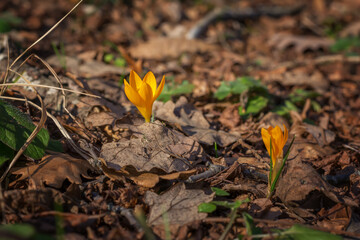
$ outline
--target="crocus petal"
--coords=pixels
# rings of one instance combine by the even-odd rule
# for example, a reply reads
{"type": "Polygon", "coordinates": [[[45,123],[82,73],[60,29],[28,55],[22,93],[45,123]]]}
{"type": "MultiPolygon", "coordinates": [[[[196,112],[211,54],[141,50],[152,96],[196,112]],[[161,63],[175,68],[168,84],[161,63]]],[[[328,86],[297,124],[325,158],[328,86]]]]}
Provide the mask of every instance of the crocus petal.
{"type": "Polygon", "coordinates": [[[288,131],[285,125],[283,125],[284,129],[284,134],[283,145],[284,147],[288,139],[288,131]]]}
{"type": "Polygon", "coordinates": [[[152,98],[152,90],[150,86],[145,82],[142,82],[142,86],[141,84],[139,91],[139,94],[141,97],[146,103],[147,106],[150,101],[151,103],[152,98]]]}
{"type": "Polygon", "coordinates": [[[144,77],[143,82],[146,82],[151,88],[152,92],[152,96],[154,96],[155,95],[157,86],[156,79],[154,75],[150,70],[144,77]]]}
{"type": "Polygon", "coordinates": [[[270,156],[270,141],[271,137],[268,130],[264,128],[262,128],[261,131],[262,138],[266,148],[270,156]]]}
{"type": "Polygon", "coordinates": [[[273,143],[274,149],[274,155],[276,158],[279,157],[279,156],[282,151],[282,147],[284,146],[281,146],[283,141],[283,134],[279,126],[277,126],[272,130],[271,135],[274,140],[274,145],[273,143]]]}
{"type": "Polygon", "coordinates": [[[142,83],[143,82],[139,76],[135,71],[131,70],[129,79],[130,85],[131,86],[136,90],[139,91],[139,89],[142,83]]]}
{"type": "Polygon", "coordinates": [[[158,98],[162,91],[164,87],[165,81],[165,77],[164,75],[157,89],[156,90],[155,95],[154,93],[153,99],[156,100],[158,98]]]}
{"type": "Polygon", "coordinates": [[[150,122],[151,118],[151,113],[152,115],[151,109],[150,112],[148,107],[137,107],[142,116],[145,118],[145,122],[150,122]]]}
{"type": "Polygon", "coordinates": [[[133,103],[136,106],[143,107],[145,106],[145,102],[144,100],[134,88],[124,79],[124,83],[125,87],[124,86],[126,96],[128,97],[129,101],[133,103]]]}

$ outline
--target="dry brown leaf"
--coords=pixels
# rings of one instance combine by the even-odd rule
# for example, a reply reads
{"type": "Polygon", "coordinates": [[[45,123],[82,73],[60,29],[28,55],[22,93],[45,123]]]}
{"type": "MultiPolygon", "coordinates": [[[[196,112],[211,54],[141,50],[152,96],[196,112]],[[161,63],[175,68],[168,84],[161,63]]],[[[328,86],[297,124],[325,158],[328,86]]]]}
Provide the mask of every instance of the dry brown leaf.
{"type": "Polygon", "coordinates": [[[318,126],[312,125],[305,123],[299,122],[297,122],[292,126],[291,130],[291,134],[293,134],[299,137],[304,135],[305,134],[310,134],[312,135],[314,140],[316,140],[317,144],[322,147],[331,143],[335,140],[336,134],[329,130],[326,130],[318,126]]]}
{"type": "Polygon", "coordinates": [[[97,113],[92,113],[88,115],[85,119],[85,123],[86,127],[90,128],[95,127],[103,126],[108,125],[112,125],[115,121],[117,117],[118,116],[114,113],[110,112],[95,112],[97,113]]]}
{"type": "Polygon", "coordinates": [[[190,138],[185,136],[179,132],[165,127],[158,121],[151,123],[145,123],[141,125],[132,127],[133,135],[132,139],[123,139],[118,142],[107,143],[102,146],[101,153],[101,158],[108,169],[112,169],[114,176],[118,173],[122,176],[128,176],[140,185],[151,187],[155,185],[159,180],[159,178],[168,179],[174,179],[179,178],[193,174],[192,167],[194,163],[204,160],[204,152],[201,146],[196,142],[190,138]]]}
{"type": "Polygon", "coordinates": [[[271,200],[267,198],[258,198],[252,201],[251,201],[249,209],[249,214],[256,218],[266,219],[270,219],[274,220],[279,218],[278,217],[282,214],[281,208],[274,206],[271,200]]]}
{"type": "Polygon", "coordinates": [[[119,117],[124,116],[126,112],[125,108],[120,105],[116,105],[113,103],[103,98],[96,98],[85,96],[87,97],[83,97],[78,100],[76,105],[78,113],[77,117],[84,120],[85,122],[86,117],[90,114],[94,107],[98,107],[101,109],[109,110],[117,116],[119,117]]]}
{"type": "Polygon", "coordinates": [[[165,225],[164,221],[163,214],[166,213],[169,220],[169,225],[177,224],[182,225],[194,221],[203,219],[208,215],[205,213],[198,213],[198,205],[202,203],[210,202],[214,197],[214,193],[208,194],[202,190],[192,189],[186,189],[185,184],[181,183],[176,185],[166,192],[160,195],[149,191],[146,192],[145,197],[145,203],[150,206],[150,211],[148,219],[148,224],[153,226],[154,225],[165,225]]]}
{"type": "Polygon", "coordinates": [[[13,183],[23,180],[27,178],[31,178],[36,186],[41,186],[44,184],[56,188],[61,188],[62,185],[65,179],[69,180],[72,183],[81,184],[82,182],[81,176],[82,177],[90,179],[92,178],[88,175],[88,171],[95,171],[94,167],[93,167],[85,160],[72,157],[70,155],[64,154],[58,153],[60,154],[46,156],[41,160],[39,164],[19,168],[12,171],[12,174],[23,175],[13,183]]]}
{"type": "Polygon", "coordinates": [[[261,128],[266,128],[266,129],[271,126],[280,126],[283,131],[283,125],[285,125],[289,130],[289,125],[286,119],[277,114],[272,112],[268,112],[260,121],[259,124],[258,129],[261,130],[261,128]]]}
{"type": "Polygon", "coordinates": [[[344,37],[353,36],[359,36],[360,32],[360,21],[356,21],[358,22],[354,22],[350,24],[346,27],[340,32],[340,36],[344,38],[344,37]]]}
{"type": "Polygon", "coordinates": [[[239,114],[238,109],[240,105],[238,102],[237,104],[233,104],[225,108],[222,112],[218,120],[219,120],[220,123],[226,127],[229,127],[230,129],[236,127],[240,122],[240,118],[239,114]]]}
{"type": "Polygon", "coordinates": [[[275,48],[278,50],[285,50],[285,49],[290,47],[294,47],[297,52],[301,53],[307,50],[317,51],[318,50],[324,50],[329,48],[334,42],[334,40],[326,38],[315,37],[309,36],[296,36],[285,33],[277,33],[279,34],[274,34],[270,39],[268,43],[270,46],[275,48]]]}
{"type": "Polygon", "coordinates": [[[280,198],[282,202],[291,205],[296,205],[301,203],[302,208],[310,208],[312,209],[321,207],[319,199],[326,197],[337,203],[343,203],[348,206],[358,206],[358,204],[353,200],[347,197],[341,197],[337,194],[339,190],[330,185],[322,179],[320,175],[316,172],[314,168],[307,164],[302,163],[300,154],[295,159],[288,161],[287,167],[285,168],[285,172],[279,180],[275,195],[280,198]]]}
{"type": "Polygon", "coordinates": [[[180,38],[155,38],[144,43],[131,47],[129,51],[132,56],[136,58],[145,59],[149,59],[162,60],[168,58],[176,58],[180,57],[184,53],[192,53],[213,51],[217,48],[213,45],[211,45],[199,40],[191,40],[180,38]]]}
{"type": "Polygon", "coordinates": [[[229,133],[221,130],[219,131],[210,128],[210,124],[206,120],[201,111],[197,110],[195,107],[188,103],[186,98],[182,96],[176,103],[169,101],[165,103],[157,102],[154,104],[154,108],[155,116],[160,119],[168,122],[172,124],[177,124],[181,126],[181,130],[192,138],[201,143],[209,145],[213,145],[215,141],[219,146],[227,146],[233,143],[239,139],[240,134],[233,132],[234,133],[229,133]]]}
{"type": "Polygon", "coordinates": [[[131,166],[126,166],[120,170],[116,170],[108,167],[105,161],[101,157],[100,159],[102,162],[102,168],[105,175],[112,179],[117,180],[121,180],[125,177],[129,178],[134,181],[138,185],[144,187],[151,188],[155,186],[161,179],[168,180],[174,180],[179,179],[184,180],[188,178],[196,172],[196,169],[194,169],[167,174],[162,171],[155,169],[149,172],[143,171],[138,171],[135,167],[131,166]]]}

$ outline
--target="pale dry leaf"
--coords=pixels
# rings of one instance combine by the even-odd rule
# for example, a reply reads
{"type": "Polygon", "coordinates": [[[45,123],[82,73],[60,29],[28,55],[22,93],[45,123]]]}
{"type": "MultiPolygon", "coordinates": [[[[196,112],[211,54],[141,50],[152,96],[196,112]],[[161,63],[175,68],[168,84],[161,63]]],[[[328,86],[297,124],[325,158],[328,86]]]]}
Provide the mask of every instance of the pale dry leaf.
{"type": "Polygon", "coordinates": [[[186,189],[185,184],[181,183],[174,186],[169,190],[163,194],[159,195],[153,192],[147,191],[145,195],[145,203],[150,206],[150,211],[148,219],[148,224],[153,226],[154,225],[165,225],[163,215],[166,214],[169,220],[169,225],[177,224],[182,225],[194,221],[203,219],[208,215],[205,213],[198,213],[198,206],[202,203],[210,202],[214,198],[214,193],[206,193],[202,190],[192,189],[186,189]]]}
{"type": "Polygon", "coordinates": [[[331,143],[335,140],[336,134],[333,132],[329,130],[324,129],[318,126],[300,122],[299,121],[294,123],[291,129],[290,133],[299,137],[303,136],[305,134],[311,134],[318,145],[322,147],[331,143]]]}
{"type": "Polygon", "coordinates": [[[154,112],[156,117],[167,122],[180,125],[182,131],[195,140],[203,144],[212,145],[216,142],[220,146],[227,146],[235,142],[240,138],[240,134],[233,132],[229,133],[221,130],[218,131],[210,128],[210,125],[203,115],[201,111],[197,110],[195,107],[188,103],[186,98],[182,96],[176,103],[169,101],[165,103],[159,102],[154,103],[154,112]]]}
{"type": "Polygon", "coordinates": [[[139,171],[150,171],[154,169],[159,169],[164,172],[169,173],[188,170],[192,168],[192,163],[203,160],[205,155],[203,149],[197,142],[175,130],[170,129],[164,126],[158,121],[151,123],[145,123],[137,127],[133,134],[133,136],[130,140],[124,139],[119,142],[114,142],[103,144],[101,151],[101,156],[105,161],[108,167],[117,170],[121,170],[121,168],[129,165],[134,167],[139,171]]]}
{"type": "Polygon", "coordinates": [[[80,184],[83,182],[82,178],[92,179],[88,173],[89,170],[95,172],[97,170],[93,167],[85,160],[72,157],[69,155],[59,153],[55,155],[47,155],[37,164],[29,166],[19,168],[13,170],[11,174],[20,175],[22,176],[11,184],[23,180],[27,178],[31,178],[36,186],[41,186],[44,184],[56,188],[61,188],[63,183],[66,179],[72,183],[80,184]]]}
{"type": "Polygon", "coordinates": [[[282,71],[277,71],[271,70],[269,71],[259,72],[259,75],[262,79],[264,83],[278,82],[285,86],[307,86],[312,88],[320,93],[325,93],[329,86],[329,82],[325,79],[323,75],[320,71],[314,70],[310,72],[304,68],[298,67],[300,68],[293,69],[292,71],[288,71],[284,68],[280,69],[282,71]]]}
{"type": "Polygon", "coordinates": [[[199,40],[190,40],[182,38],[166,38],[160,37],[162,38],[156,38],[152,39],[147,42],[138,44],[138,45],[131,47],[129,51],[132,57],[143,59],[148,59],[161,60],[169,58],[179,58],[182,54],[187,53],[195,53],[199,52],[202,53],[216,50],[216,46],[209,44],[199,40]]]}
{"type": "Polygon", "coordinates": [[[83,62],[78,58],[76,57],[63,56],[63,64],[60,60],[58,56],[54,55],[46,59],[49,64],[54,67],[63,68],[65,63],[66,69],[70,70],[77,75],[88,78],[93,77],[100,77],[108,74],[112,74],[125,75],[129,73],[129,71],[123,67],[119,67],[102,62],[94,60],[90,60],[83,62]]]}
{"type": "Polygon", "coordinates": [[[334,40],[326,38],[309,36],[298,36],[292,35],[285,33],[278,33],[273,35],[270,39],[268,43],[270,47],[274,47],[278,50],[284,50],[287,48],[294,47],[294,48],[297,52],[302,53],[307,50],[317,51],[318,50],[324,50],[329,48],[334,42],[334,40]]]}
{"type": "Polygon", "coordinates": [[[286,119],[283,117],[277,114],[272,112],[268,112],[260,121],[259,123],[258,130],[261,130],[261,128],[265,128],[266,129],[270,127],[271,125],[272,127],[279,126],[284,131],[283,126],[287,127],[287,129],[289,129],[289,125],[286,119]]]}

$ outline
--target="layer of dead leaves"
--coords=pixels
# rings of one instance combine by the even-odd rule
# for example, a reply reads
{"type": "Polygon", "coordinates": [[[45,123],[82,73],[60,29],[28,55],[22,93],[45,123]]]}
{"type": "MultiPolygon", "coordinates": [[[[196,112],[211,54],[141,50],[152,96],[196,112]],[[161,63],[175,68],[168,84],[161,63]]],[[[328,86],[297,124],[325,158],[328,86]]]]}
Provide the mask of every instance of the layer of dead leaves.
{"type": "MultiPolygon", "coordinates": [[[[47,88],[38,89],[49,111],[54,114],[77,144],[79,140],[87,142],[87,147],[81,145],[88,158],[82,157],[64,141],[65,153],[48,153],[39,163],[24,158],[13,168],[0,197],[2,221],[6,223],[30,223],[38,231],[55,237],[60,218],[65,239],[144,239],[149,232],[164,240],[170,231],[171,239],[218,239],[225,229],[229,211],[224,208],[210,215],[196,211],[199,204],[216,200],[234,201],[249,198],[250,202],[241,206],[240,210],[253,216],[255,225],[267,233],[271,228],[286,229],[297,223],[304,224],[344,236],[359,237],[360,160],[360,66],[358,57],[332,53],[330,49],[335,40],[327,35],[328,30],[336,37],[359,36],[360,32],[357,1],[316,1],[304,3],[297,12],[286,14],[286,10],[297,4],[296,1],[268,1],[264,9],[264,1],[212,1],[204,2],[159,0],[155,1],[96,1],[85,3],[47,38],[34,48],[58,73],[65,88],[100,95],[100,99],[68,92],[64,103],[61,93],[47,88]],[[277,104],[296,89],[314,90],[321,95],[315,99],[322,107],[315,112],[307,101],[298,112],[291,112],[285,118],[268,111],[245,119],[238,115],[239,100],[231,97],[219,102],[212,95],[223,81],[231,81],[240,76],[251,76],[259,79],[276,99],[273,104],[277,104]],[[134,107],[127,100],[122,88],[122,79],[132,68],[146,73],[149,69],[157,76],[165,74],[177,84],[188,79],[195,87],[192,94],[173,98],[167,102],[154,102],[154,113],[157,119],[154,123],[144,123],[134,107]],[[289,140],[296,136],[288,161],[273,198],[266,200],[267,178],[270,161],[260,135],[260,128],[285,124],[290,130],[289,140]],[[210,13],[230,8],[234,10],[235,14],[204,24],[210,13]],[[118,67],[103,60],[108,53],[125,60],[124,66],[118,67]],[[189,177],[199,176],[214,166],[221,170],[215,174],[196,181],[189,181],[189,177]],[[221,188],[231,193],[229,197],[216,197],[209,186],[221,188]],[[245,9],[261,10],[264,14],[244,17],[240,13],[245,9]],[[196,27],[202,27],[201,34],[194,39],[185,38],[196,27]],[[64,44],[65,56],[55,55],[52,47],[64,44]],[[274,6],[285,13],[280,16],[275,15],[274,6]],[[74,117],[63,114],[65,106],[74,117]]],[[[7,34],[11,41],[26,48],[72,7],[75,1],[47,1],[31,0],[26,2],[2,0],[0,4],[0,12],[9,12],[23,19],[23,23],[7,34]]],[[[56,81],[38,62],[34,61],[24,67],[23,73],[32,83],[59,86],[56,81]]],[[[244,222],[238,217],[227,236],[230,240],[246,232],[244,222]]],[[[30,100],[36,99],[34,93],[24,88],[14,87],[7,91],[8,95],[20,94],[30,100]]],[[[46,125],[53,138],[65,140],[50,120],[46,125]]],[[[0,70],[5,72],[7,52],[0,46],[0,70]]],[[[16,57],[19,50],[14,43],[9,57],[16,57]]],[[[35,110],[24,104],[24,110],[32,114],[35,110]]]]}

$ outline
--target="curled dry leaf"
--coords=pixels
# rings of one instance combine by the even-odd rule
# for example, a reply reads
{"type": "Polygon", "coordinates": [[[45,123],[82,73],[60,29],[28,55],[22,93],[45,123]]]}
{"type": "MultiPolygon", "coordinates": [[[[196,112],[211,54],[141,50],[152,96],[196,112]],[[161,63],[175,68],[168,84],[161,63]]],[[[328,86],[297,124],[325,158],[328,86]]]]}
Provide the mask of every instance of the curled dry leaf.
{"type": "Polygon", "coordinates": [[[188,176],[193,173],[192,168],[193,164],[199,161],[203,161],[205,157],[202,147],[195,141],[190,138],[185,136],[179,132],[165,127],[158,120],[154,123],[145,123],[139,126],[135,126],[131,129],[134,133],[132,139],[121,139],[123,141],[107,143],[102,146],[101,155],[105,167],[108,171],[108,175],[112,175],[113,179],[116,176],[126,176],[131,178],[140,185],[148,187],[153,187],[158,182],[160,178],[165,179],[174,179],[188,176]]]}
{"type": "Polygon", "coordinates": [[[227,146],[233,143],[239,139],[240,134],[233,132],[234,133],[229,133],[221,130],[219,131],[210,128],[210,124],[206,120],[201,111],[197,110],[195,107],[188,103],[186,98],[182,96],[176,103],[169,101],[165,103],[159,102],[155,102],[154,107],[155,116],[160,119],[168,122],[174,124],[174,123],[180,125],[182,131],[189,136],[199,142],[208,145],[213,145],[215,141],[219,146],[227,146]]]}
{"type": "Polygon", "coordinates": [[[12,174],[21,175],[21,177],[12,183],[12,185],[19,181],[23,180],[27,178],[31,178],[36,186],[41,186],[44,184],[56,188],[61,188],[62,185],[65,179],[69,180],[72,183],[81,184],[82,182],[81,177],[89,179],[92,178],[88,175],[88,171],[95,171],[97,170],[93,167],[85,160],[72,157],[70,155],[64,154],[58,153],[60,154],[46,156],[41,160],[39,164],[19,168],[12,171],[12,174]]]}
{"type": "Polygon", "coordinates": [[[310,134],[317,143],[318,145],[322,147],[331,143],[335,140],[336,134],[330,130],[326,130],[318,126],[300,122],[296,122],[292,127],[290,133],[300,137],[301,136],[305,134],[310,134]]]}
{"type": "Polygon", "coordinates": [[[329,199],[336,203],[343,203],[348,206],[358,206],[358,203],[351,199],[345,196],[341,198],[338,193],[340,191],[323,180],[316,170],[309,165],[305,164],[298,160],[289,161],[286,172],[280,179],[279,183],[277,187],[276,194],[284,203],[292,205],[302,203],[302,207],[314,209],[315,208],[321,208],[319,199],[323,199],[325,195],[329,199]]]}
{"type": "Polygon", "coordinates": [[[182,225],[193,221],[200,220],[206,218],[207,214],[198,212],[198,206],[202,203],[210,202],[214,197],[214,193],[207,194],[203,190],[191,189],[186,189],[185,184],[181,183],[176,185],[162,195],[158,195],[155,193],[147,191],[145,195],[145,203],[150,206],[150,211],[148,219],[148,225],[165,225],[163,215],[167,214],[169,220],[169,224],[182,225]]]}

